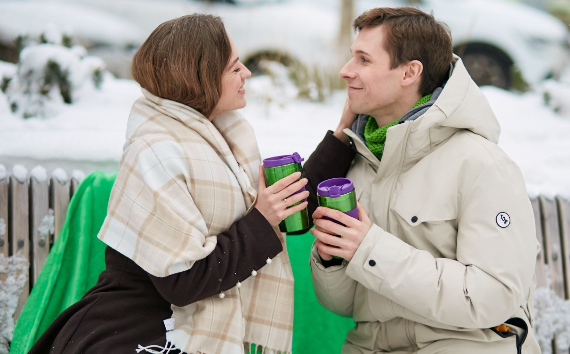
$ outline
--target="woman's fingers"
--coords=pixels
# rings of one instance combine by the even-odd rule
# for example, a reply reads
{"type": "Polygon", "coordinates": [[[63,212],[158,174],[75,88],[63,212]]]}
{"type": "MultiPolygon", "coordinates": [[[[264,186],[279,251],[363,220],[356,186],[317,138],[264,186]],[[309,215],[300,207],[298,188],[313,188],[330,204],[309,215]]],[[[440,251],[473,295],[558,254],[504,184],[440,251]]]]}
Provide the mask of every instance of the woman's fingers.
{"type": "Polygon", "coordinates": [[[293,214],[306,208],[308,204],[308,202],[303,202],[299,204],[284,210],[282,219],[284,219],[289,216],[293,214]]]}
{"type": "Polygon", "coordinates": [[[305,191],[298,193],[286,198],[287,200],[287,204],[290,206],[298,202],[303,201],[308,198],[309,194],[309,192],[308,191],[305,191]]]}
{"type": "Polygon", "coordinates": [[[301,172],[296,172],[279,180],[272,185],[268,187],[267,186],[267,191],[272,194],[277,194],[288,186],[292,184],[301,177],[301,172]]]}
{"type": "Polygon", "coordinates": [[[298,181],[294,183],[293,183],[277,193],[276,192],[276,197],[280,199],[283,199],[288,198],[301,189],[308,183],[308,179],[304,178],[298,181]]]}

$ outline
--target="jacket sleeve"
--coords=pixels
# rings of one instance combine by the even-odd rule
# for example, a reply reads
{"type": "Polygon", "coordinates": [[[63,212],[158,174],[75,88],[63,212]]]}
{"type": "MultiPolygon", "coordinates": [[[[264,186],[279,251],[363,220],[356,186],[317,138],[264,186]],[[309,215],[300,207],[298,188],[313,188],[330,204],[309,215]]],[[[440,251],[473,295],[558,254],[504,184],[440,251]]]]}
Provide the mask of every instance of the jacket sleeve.
{"type": "Polygon", "coordinates": [[[195,262],[189,270],[163,277],[156,277],[149,274],[151,280],[158,291],[165,300],[176,306],[181,307],[206,298],[234,287],[238,281],[242,281],[251,276],[252,270],[257,270],[263,267],[266,263],[267,258],[273,258],[282,251],[282,245],[272,226],[255,207],[251,212],[233,224],[230,229],[218,235],[216,247],[208,256],[195,262]]]}
{"type": "MultiPolygon", "coordinates": [[[[353,148],[347,145],[333,135],[332,131],[328,131],[324,138],[303,166],[303,176],[309,180],[306,188],[310,193],[308,200],[308,210],[310,217],[318,207],[317,196],[317,187],[319,183],[327,179],[341,177],[345,177],[356,154],[353,148]]],[[[311,226],[313,222],[312,217],[309,218],[311,226]]]]}
{"type": "Polygon", "coordinates": [[[311,274],[315,293],[320,304],[332,312],[345,317],[352,317],[353,311],[355,293],[357,282],[346,275],[347,262],[343,260],[342,264],[328,267],[324,267],[315,245],[313,243],[310,259],[311,274]]]}
{"type": "Polygon", "coordinates": [[[536,254],[536,240],[533,213],[520,170],[511,161],[497,161],[483,171],[460,204],[457,219],[457,234],[456,259],[434,258],[429,252],[416,249],[374,224],[365,237],[347,268],[346,274],[365,286],[426,319],[447,325],[468,328],[489,328],[502,323],[513,315],[515,311],[526,299],[533,279],[536,254]],[[500,219],[502,213],[508,214],[510,224],[500,219]]]}

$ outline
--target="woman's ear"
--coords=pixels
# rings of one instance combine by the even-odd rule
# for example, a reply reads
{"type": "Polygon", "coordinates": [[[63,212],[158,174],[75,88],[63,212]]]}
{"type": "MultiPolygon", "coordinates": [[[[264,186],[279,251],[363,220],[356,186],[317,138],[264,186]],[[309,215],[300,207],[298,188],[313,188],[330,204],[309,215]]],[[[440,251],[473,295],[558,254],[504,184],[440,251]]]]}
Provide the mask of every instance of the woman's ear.
{"type": "Polygon", "coordinates": [[[419,84],[423,70],[423,64],[418,60],[413,60],[405,64],[406,68],[402,81],[402,86],[408,86],[414,84],[419,84]]]}

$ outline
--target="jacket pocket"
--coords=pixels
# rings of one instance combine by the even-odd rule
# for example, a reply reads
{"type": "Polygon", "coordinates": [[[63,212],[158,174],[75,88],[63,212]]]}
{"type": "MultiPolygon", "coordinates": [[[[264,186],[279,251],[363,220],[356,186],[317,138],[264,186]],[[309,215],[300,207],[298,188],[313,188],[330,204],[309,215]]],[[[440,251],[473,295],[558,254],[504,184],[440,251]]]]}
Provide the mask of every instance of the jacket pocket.
{"type": "Polygon", "coordinates": [[[422,200],[411,195],[405,195],[401,193],[393,209],[397,223],[397,234],[400,239],[414,247],[428,251],[435,257],[444,257],[452,259],[456,259],[457,235],[457,214],[455,206],[442,198],[433,198],[426,200],[422,200]]]}
{"type": "Polygon", "coordinates": [[[506,338],[510,337],[515,336],[516,342],[517,354],[522,354],[522,347],[527,337],[528,333],[528,326],[526,322],[521,318],[517,317],[512,317],[504,323],[510,328],[507,332],[500,332],[496,329],[497,327],[490,329],[502,338],[506,338]]]}
{"type": "Polygon", "coordinates": [[[412,227],[414,227],[426,222],[437,224],[456,219],[457,213],[456,207],[452,203],[448,203],[444,200],[422,200],[404,195],[401,193],[394,207],[396,214],[401,218],[403,222],[412,227]]]}

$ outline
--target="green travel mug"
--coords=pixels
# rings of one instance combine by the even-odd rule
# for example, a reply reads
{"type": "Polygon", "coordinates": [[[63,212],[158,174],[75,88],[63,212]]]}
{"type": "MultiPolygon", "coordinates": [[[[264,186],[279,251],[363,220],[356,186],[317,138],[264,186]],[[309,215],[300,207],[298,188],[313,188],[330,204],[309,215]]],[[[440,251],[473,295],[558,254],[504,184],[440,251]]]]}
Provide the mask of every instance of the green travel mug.
{"type": "MultiPolygon", "coordinates": [[[[284,155],[268,158],[263,160],[264,173],[266,184],[269,187],[279,180],[293,173],[302,171],[301,163],[304,159],[296,152],[291,155],[284,155]]],[[[307,208],[289,216],[279,224],[280,231],[289,234],[301,234],[306,232],[309,228],[309,218],[307,208]]],[[[305,186],[298,191],[295,194],[305,191],[305,186]]],[[[289,206],[290,207],[297,205],[302,202],[302,201],[289,206]]]]}
{"type": "MultiPolygon", "coordinates": [[[[351,180],[347,178],[333,178],[321,182],[317,187],[317,193],[318,205],[332,209],[338,210],[356,219],[359,219],[356,197],[353,184],[351,180]]],[[[344,224],[336,220],[326,217],[325,218],[327,219],[344,226],[344,224]]],[[[334,258],[341,259],[341,257],[333,256],[334,258]]]]}

